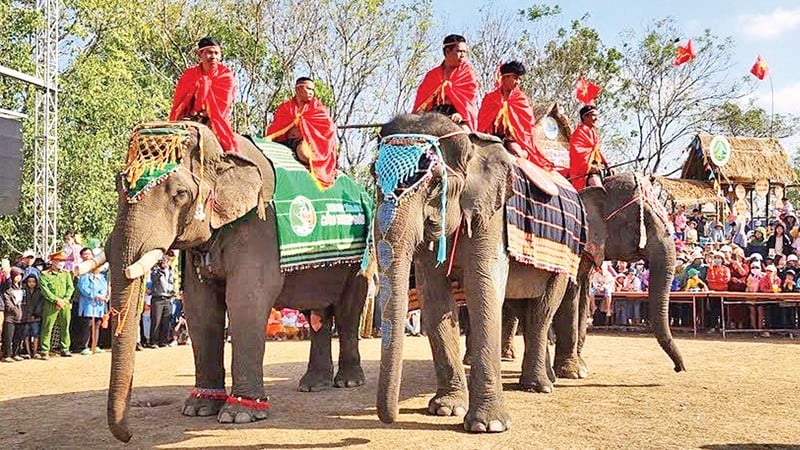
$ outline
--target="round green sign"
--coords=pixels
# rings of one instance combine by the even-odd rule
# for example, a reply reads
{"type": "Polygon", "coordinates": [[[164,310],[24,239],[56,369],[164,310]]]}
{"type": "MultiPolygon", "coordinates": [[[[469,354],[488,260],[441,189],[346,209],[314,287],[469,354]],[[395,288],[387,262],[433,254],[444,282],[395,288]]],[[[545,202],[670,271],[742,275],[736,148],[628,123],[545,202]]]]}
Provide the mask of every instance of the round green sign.
{"type": "Polygon", "coordinates": [[[712,162],[718,167],[722,167],[729,162],[732,152],[730,145],[726,138],[722,136],[716,136],[711,140],[709,155],[712,162]]]}

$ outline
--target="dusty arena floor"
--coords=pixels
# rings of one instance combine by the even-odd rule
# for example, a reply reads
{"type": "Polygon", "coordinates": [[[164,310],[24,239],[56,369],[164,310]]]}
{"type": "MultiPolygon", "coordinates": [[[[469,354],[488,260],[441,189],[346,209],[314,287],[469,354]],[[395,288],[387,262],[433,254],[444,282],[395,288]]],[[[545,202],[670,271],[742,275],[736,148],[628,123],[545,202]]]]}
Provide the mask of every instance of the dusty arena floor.
{"type": "MultiPolygon", "coordinates": [[[[436,385],[426,337],[407,338],[400,422],[390,426],[378,422],[374,408],[380,342],[376,338],[360,342],[368,384],[356,389],[339,389],[318,393],[301,393],[294,389],[304,369],[309,342],[269,342],[265,362],[266,383],[274,404],[269,420],[236,426],[218,424],[214,418],[188,418],[178,412],[193,382],[192,356],[189,347],[168,348],[137,353],[132,420],[134,435],[129,448],[272,448],[279,449],[328,448],[479,448],[626,448],[781,449],[799,446],[798,421],[800,414],[800,344],[767,340],[747,341],[679,340],[689,372],[675,375],[668,360],[652,337],[591,335],[586,346],[591,375],[586,381],[559,380],[553,395],[532,394],[512,390],[520,370],[519,362],[502,365],[507,401],[513,417],[512,430],[503,434],[471,435],[462,431],[460,418],[431,417],[423,411],[436,385]]],[[[0,364],[0,448],[118,448],[124,446],[113,439],[106,427],[105,406],[110,354],[0,364]]]]}

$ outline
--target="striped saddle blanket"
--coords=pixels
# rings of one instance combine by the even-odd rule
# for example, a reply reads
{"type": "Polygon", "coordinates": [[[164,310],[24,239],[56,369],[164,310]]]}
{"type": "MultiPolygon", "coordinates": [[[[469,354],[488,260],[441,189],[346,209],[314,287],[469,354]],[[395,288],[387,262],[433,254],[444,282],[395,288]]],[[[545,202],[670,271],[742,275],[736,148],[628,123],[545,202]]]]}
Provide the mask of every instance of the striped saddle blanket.
{"type": "Polygon", "coordinates": [[[570,279],[575,280],[580,260],[588,235],[583,205],[578,194],[567,180],[555,173],[551,175],[558,188],[559,195],[553,197],[543,193],[531,183],[521,171],[515,167],[513,173],[512,194],[506,204],[507,238],[507,251],[516,262],[552,272],[569,274],[570,279]]]}

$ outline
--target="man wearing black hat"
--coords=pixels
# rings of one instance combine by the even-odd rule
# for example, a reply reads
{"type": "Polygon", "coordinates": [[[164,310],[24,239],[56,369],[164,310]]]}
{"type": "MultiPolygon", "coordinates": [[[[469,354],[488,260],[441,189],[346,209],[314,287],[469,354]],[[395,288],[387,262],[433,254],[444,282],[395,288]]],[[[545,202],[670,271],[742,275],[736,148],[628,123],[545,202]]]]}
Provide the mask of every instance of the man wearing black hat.
{"type": "Polygon", "coordinates": [[[569,175],[571,181],[578,191],[588,186],[602,186],[601,173],[608,168],[607,162],[600,148],[600,139],[595,127],[598,116],[596,105],[586,105],[579,110],[581,122],[571,135],[569,148],[570,162],[569,175]]]}
{"type": "Polygon", "coordinates": [[[208,125],[214,133],[224,151],[237,152],[237,143],[231,125],[231,115],[236,81],[233,72],[227,67],[221,63],[221,49],[220,44],[215,38],[205,37],[198,42],[197,55],[199,63],[186,69],[179,79],[175,91],[169,118],[171,121],[182,120],[195,120],[208,125]]]}

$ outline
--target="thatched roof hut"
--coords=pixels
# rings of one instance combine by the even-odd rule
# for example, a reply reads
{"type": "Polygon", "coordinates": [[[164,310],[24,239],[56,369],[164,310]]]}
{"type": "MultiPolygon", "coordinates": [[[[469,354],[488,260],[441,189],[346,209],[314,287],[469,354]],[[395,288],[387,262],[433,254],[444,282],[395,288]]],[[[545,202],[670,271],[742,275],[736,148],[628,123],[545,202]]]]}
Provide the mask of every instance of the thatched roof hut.
{"type": "Polygon", "coordinates": [[[718,203],[726,201],[714,188],[711,183],[704,182],[696,180],[674,179],[659,176],[653,178],[653,182],[660,190],[663,196],[662,200],[670,201],[675,206],[689,206],[707,203],[718,203]]]}
{"type": "Polygon", "coordinates": [[[756,180],[763,179],[768,180],[772,184],[788,185],[796,181],[794,172],[790,164],[788,154],[777,139],[771,138],[727,137],[731,152],[730,158],[725,166],[717,167],[710,159],[711,143],[715,136],[704,133],[700,133],[695,136],[688,148],[689,156],[683,167],[681,178],[706,181],[715,178],[723,185],[735,184],[752,185],[756,180]]]}
{"type": "Polygon", "coordinates": [[[560,110],[557,103],[552,103],[545,105],[538,105],[534,106],[534,113],[537,121],[534,127],[534,138],[536,146],[543,155],[555,165],[557,170],[569,168],[569,141],[572,131],[571,125],[568,119],[560,110]]]}

